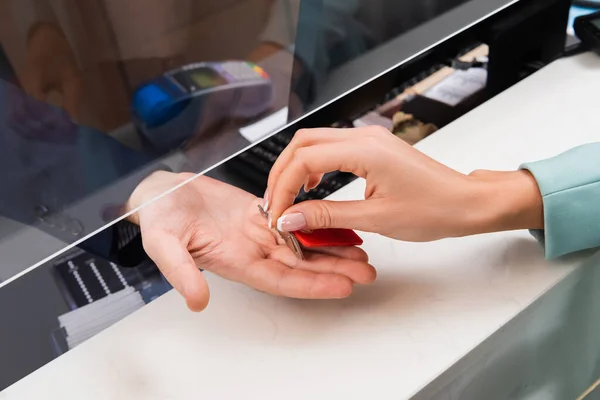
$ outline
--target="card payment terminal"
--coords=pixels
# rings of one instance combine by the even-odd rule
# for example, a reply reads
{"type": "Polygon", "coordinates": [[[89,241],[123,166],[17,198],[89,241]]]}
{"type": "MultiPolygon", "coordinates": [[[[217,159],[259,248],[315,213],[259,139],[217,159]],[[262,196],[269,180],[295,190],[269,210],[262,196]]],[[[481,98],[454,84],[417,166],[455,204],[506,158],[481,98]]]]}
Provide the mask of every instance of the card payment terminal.
{"type": "Polygon", "coordinates": [[[234,119],[244,119],[256,117],[269,109],[273,96],[272,82],[265,71],[253,63],[242,61],[225,61],[227,62],[195,63],[168,72],[139,87],[133,95],[133,109],[134,119],[139,130],[149,144],[158,150],[167,151],[184,143],[204,126],[208,126],[225,118],[234,119]]]}

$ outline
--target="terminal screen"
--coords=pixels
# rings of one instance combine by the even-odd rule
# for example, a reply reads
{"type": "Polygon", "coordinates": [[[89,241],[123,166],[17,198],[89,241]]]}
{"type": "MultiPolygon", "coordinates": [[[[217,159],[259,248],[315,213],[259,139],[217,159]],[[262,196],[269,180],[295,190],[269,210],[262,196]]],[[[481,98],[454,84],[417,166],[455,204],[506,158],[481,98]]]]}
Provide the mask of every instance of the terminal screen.
{"type": "Polygon", "coordinates": [[[201,89],[205,89],[214,87],[222,85],[228,82],[216,71],[210,68],[198,68],[190,72],[190,77],[195,84],[201,89]]]}

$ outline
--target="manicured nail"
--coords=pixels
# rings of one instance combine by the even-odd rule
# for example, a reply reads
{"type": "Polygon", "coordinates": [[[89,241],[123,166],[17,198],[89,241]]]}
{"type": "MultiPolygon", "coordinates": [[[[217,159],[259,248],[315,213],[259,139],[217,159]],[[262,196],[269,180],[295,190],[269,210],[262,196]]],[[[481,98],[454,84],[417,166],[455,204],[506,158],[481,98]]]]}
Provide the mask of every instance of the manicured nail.
{"type": "Polygon", "coordinates": [[[277,224],[277,229],[284,232],[293,232],[303,230],[307,228],[307,224],[306,219],[302,213],[294,213],[288,214],[283,216],[278,219],[277,224]]]}
{"type": "Polygon", "coordinates": [[[263,207],[266,212],[268,212],[269,208],[269,197],[268,188],[264,195],[264,205],[263,207]]]}

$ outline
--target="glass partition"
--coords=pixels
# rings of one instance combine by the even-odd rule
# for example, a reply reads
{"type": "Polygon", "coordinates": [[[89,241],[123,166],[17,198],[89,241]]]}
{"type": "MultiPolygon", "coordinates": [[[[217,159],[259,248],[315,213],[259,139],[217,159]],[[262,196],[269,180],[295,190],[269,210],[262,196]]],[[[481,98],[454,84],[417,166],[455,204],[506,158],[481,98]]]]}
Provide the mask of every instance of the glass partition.
{"type": "MultiPolygon", "coordinates": [[[[298,4],[265,0],[159,0],[97,1],[10,0],[0,2],[0,172],[0,254],[3,266],[0,270],[1,283],[121,217],[128,197],[140,181],[156,170],[183,171],[202,171],[259,139],[239,132],[240,128],[288,106],[293,57],[292,48],[298,4]],[[277,46],[265,40],[267,35],[278,37],[277,46]]],[[[109,233],[93,250],[105,255],[114,240],[109,233]]]]}
{"type": "MultiPolygon", "coordinates": [[[[148,176],[157,170],[218,174],[220,170],[206,171],[250,147],[258,158],[254,165],[265,176],[274,156],[291,139],[287,135],[274,133],[388,69],[514,2],[509,0],[127,0],[5,0],[0,2],[0,288],[0,315],[8,328],[0,344],[3,354],[19,354],[23,361],[18,367],[0,363],[0,390],[73,347],[120,319],[171,289],[152,261],[142,257],[125,268],[110,254],[131,244],[131,253],[143,253],[135,226],[124,220],[124,207],[134,189],[148,176]],[[67,327],[98,312],[97,304],[125,307],[87,328],[85,335],[68,334],[67,327]]],[[[406,127],[412,144],[457,116],[441,106],[443,113],[427,111],[432,120],[418,119],[417,104],[412,105],[415,118],[405,119],[390,127],[403,134],[406,127]]],[[[402,88],[388,88],[394,96],[423,82],[431,88],[454,72],[440,65],[419,75],[402,88]]],[[[466,49],[460,60],[468,62],[487,56],[484,45],[466,49]]],[[[323,196],[347,183],[350,177],[336,176],[316,194],[323,196]]],[[[356,123],[383,116],[391,123],[397,108],[391,108],[356,123]]],[[[244,176],[233,184],[242,187],[252,179],[244,176]]],[[[444,101],[438,92],[430,97],[444,101]]]]}
{"type": "MultiPolygon", "coordinates": [[[[208,169],[396,63],[509,2],[479,1],[479,8],[455,8],[467,0],[426,1],[298,0],[273,0],[215,1],[205,0],[99,1],[7,0],[0,3],[0,139],[1,143],[0,252],[4,265],[0,272],[0,282],[5,282],[123,217],[123,206],[138,183],[156,170],[202,172],[208,169]],[[397,47],[385,56],[366,57],[400,36],[413,45],[397,47]],[[451,10],[460,18],[432,25],[427,38],[416,29],[451,10]],[[368,62],[348,71],[355,61],[367,58],[368,62]]],[[[115,233],[103,232],[92,251],[107,255],[116,240],[115,233]]]]}

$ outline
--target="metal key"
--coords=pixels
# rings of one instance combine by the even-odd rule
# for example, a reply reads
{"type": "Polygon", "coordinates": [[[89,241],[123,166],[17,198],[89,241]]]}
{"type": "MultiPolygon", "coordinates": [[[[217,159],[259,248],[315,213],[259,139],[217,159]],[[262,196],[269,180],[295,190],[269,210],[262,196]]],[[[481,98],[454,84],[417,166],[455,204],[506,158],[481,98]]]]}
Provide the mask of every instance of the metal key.
{"type": "MultiPolygon", "coordinates": [[[[284,232],[277,230],[277,231],[280,236],[299,259],[303,260],[305,259],[303,253],[302,249],[300,244],[296,238],[292,233],[284,232]]],[[[269,214],[264,210],[262,206],[258,205],[258,208],[262,216],[269,220],[269,214]]]]}

